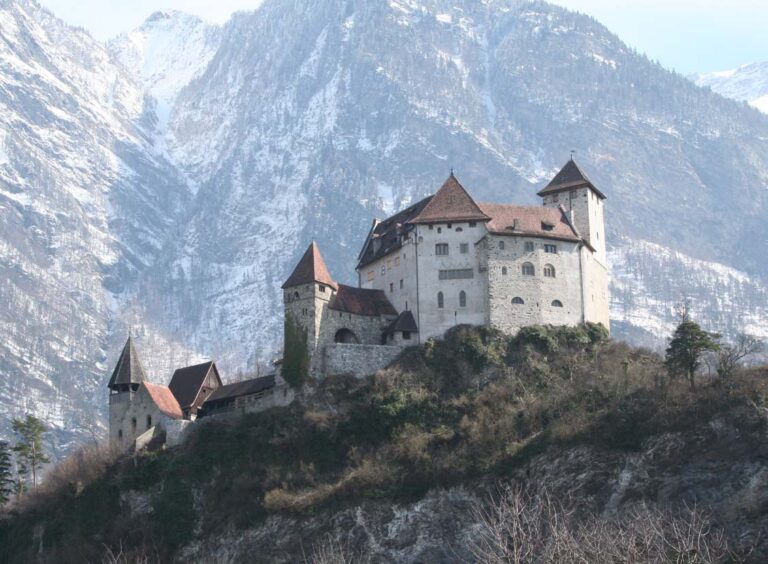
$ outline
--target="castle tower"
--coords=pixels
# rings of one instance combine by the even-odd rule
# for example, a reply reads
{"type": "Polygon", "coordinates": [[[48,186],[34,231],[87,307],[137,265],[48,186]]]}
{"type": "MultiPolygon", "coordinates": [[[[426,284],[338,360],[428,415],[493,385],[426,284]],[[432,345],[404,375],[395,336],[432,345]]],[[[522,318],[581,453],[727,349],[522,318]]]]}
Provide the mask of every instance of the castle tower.
{"type": "MultiPolygon", "coordinates": [[[[331,276],[316,244],[313,240],[292,273],[282,286],[286,328],[291,322],[303,330],[306,336],[307,347],[310,360],[310,372],[314,374],[319,355],[315,354],[318,348],[322,321],[327,313],[329,303],[337,290],[338,286],[331,276]]],[[[291,345],[286,342],[286,347],[291,345]]]]}
{"type": "Polygon", "coordinates": [[[580,236],[595,250],[594,258],[603,265],[607,265],[606,256],[604,216],[604,207],[603,202],[606,197],[589,179],[575,161],[571,158],[547,186],[537,193],[543,198],[544,207],[562,207],[569,215],[580,236]]]}
{"type": "Polygon", "coordinates": [[[110,443],[114,445],[119,445],[123,438],[123,429],[120,427],[133,400],[134,394],[146,378],[137,353],[131,337],[129,336],[118,360],[108,384],[110,392],[109,411],[110,425],[109,429],[110,443]]]}

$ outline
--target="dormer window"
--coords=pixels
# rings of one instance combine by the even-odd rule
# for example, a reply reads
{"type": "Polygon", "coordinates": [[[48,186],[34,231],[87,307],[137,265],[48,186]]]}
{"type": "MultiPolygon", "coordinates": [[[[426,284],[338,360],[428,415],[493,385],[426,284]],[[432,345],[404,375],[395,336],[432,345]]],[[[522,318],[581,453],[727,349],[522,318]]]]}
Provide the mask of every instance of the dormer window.
{"type": "Polygon", "coordinates": [[[544,231],[553,231],[554,227],[554,225],[550,223],[545,222],[541,222],[541,229],[544,231]]]}

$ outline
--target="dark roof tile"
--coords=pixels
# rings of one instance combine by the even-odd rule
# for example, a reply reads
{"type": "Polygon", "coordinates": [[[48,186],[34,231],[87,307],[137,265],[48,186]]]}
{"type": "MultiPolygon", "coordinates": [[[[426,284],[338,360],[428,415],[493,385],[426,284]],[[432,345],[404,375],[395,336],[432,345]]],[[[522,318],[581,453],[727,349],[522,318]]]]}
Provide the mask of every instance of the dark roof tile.
{"type": "Polygon", "coordinates": [[[108,387],[112,388],[117,385],[126,384],[139,384],[146,380],[144,372],[131,337],[129,337],[126,342],[108,383],[108,387]]]}
{"type": "Polygon", "coordinates": [[[404,332],[418,333],[418,328],[414,316],[410,310],[407,310],[400,313],[398,317],[386,329],[385,333],[389,335],[399,331],[404,332]]]}
{"type": "Polygon", "coordinates": [[[489,219],[483,212],[452,173],[417,217],[411,220],[411,223],[425,223],[471,221],[485,221],[489,219]]]}
{"type": "Polygon", "coordinates": [[[203,405],[204,406],[209,403],[243,396],[252,395],[271,388],[275,386],[275,375],[270,375],[263,377],[224,385],[214,390],[203,405]]]}
{"type": "Polygon", "coordinates": [[[337,291],[333,297],[329,306],[330,309],[358,315],[374,316],[385,315],[397,315],[397,312],[388,299],[383,291],[379,290],[359,288],[343,285],[339,285],[337,291]]]}
{"type": "Polygon", "coordinates": [[[221,381],[214,362],[209,361],[200,364],[177,369],[173,375],[169,387],[183,409],[191,407],[195,401],[210,371],[213,371],[220,387],[221,381]]]}
{"type": "Polygon", "coordinates": [[[600,198],[605,199],[605,195],[595,187],[584,172],[572,158],[563,167],[544,189],[538,192],[539,197],[554,193],[586,186],[592,189],[600,198]]]}

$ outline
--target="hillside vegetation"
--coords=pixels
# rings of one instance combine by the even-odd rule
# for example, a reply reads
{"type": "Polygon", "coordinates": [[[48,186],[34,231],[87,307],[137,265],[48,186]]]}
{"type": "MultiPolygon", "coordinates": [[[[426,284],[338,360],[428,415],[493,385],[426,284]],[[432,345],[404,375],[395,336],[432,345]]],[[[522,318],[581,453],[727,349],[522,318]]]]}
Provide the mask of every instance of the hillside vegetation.
{"type": "MultiPolygon", "coordinates": [[[[670,475],[684,472],[702,456],[708,468],[736,468],[743,462],[762,467],[768,453],[765,440],[768,391],[768,369],[742,370],[727,381],[705,379],[694,393],[684,381],[670,381],[659,355],[610,340],[600,325],[575,328],[529,327],[512,338],[489,329],[456,327],[443,340],[408,349],[394,365],[369,379],[331,378],[305,391],[291,408],[202,423],[182,447],[115,459],[79,454],[52,474],[45,489],[25,501],[0,526],[0,543],[5,561],[102,561],[105,554],[147,554],[164,561],[199,542],[282,523],[299,524],[330,517],[358,504],[407,506],[435,491],[470,488],[482,499],[498,483],[517,482],[530,490],[546,487],[559,498],[564,487],[578,510],[606,514],[621,468],[627,460],[652,459],[670,475]]],[[[755,558],[763,541],[751,534],[766,524],[768,498],[755,499],[749,513],[727,514],[714,495],[702,500],[694,487],[664,493],[662,477],[653,477],[657,483],[622,492],[622,502],[644,500],[671,510],[684,504],[703,506],[712,526],[728,538],[733,554],[755,558]]],[[[724,491],[723,474],[712,473],[706,486],[724,491]]],[[[287,561],[305,558],[304,546],[281,556],[287,561]]]]}

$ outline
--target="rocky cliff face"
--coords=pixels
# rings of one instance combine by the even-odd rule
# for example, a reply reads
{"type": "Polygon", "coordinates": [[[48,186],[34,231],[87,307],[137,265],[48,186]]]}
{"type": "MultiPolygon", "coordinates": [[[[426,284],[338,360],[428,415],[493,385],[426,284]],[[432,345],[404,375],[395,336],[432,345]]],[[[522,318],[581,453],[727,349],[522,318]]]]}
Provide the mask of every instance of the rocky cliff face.
{"type": "Polygon", "coordinates": [[[658,344],[673,320],[673,304],[686,295],[698,296],[696,315],[710,329],[765,331],[768,230],[764,221],[768,197],[768,117],[699,88],[636,54],[594,20],[545,3],[508,0],[452,2],[445,0],[366,2],[267,1],[255,12],[237,14],[220,29],[179,13],[156,13],[139,29],[104,46],[59,21],[30,0],[8,0],[0,6],[0,215],[1,320],[9,335],[1,344],[4,417],[33,410],[61,430],[68,428],[82,435],[95,405],[103,408],[102,384],[128,325],[133,325],[152,379],[166,381],[172,367],[202,355],[216,358],[229,375],[275,353],[281,332],[280,284],[310,239],[317,239],[338,281],[355,282],[352,264],[372,218],[381,217],[434,191],[452,168],[478,200],[535,203],[535,192],[563,164],[571,148],[608,198],[608,236],[613,248],[613,309],[618,335],[658,344]]]}
{"type": "Polygon", "coordinates": [[[701,74],[695,74],[690,77],[697,85],[710,88],[715,92],[724,96],[735,100],[748,102],[752,106],[764,113],[768,113],[768,62],[745,64],[737,69],[701,74]]]}
{"type": "MultiPolygon", "coordinates": [[[[723,418],[717,418],[708,426],[692,433],[668,433],[647,441],[639,452],[628,454],[586,446],[553,451],[535,458],[510,476],[510,480],[529,490],[545,489],[556,499],[610,519],[639,508],[671,505],[708,508],[730,536],[732,549],[750,554],[748,561],[760,562],[768,549],[768,542],[762,533],[768,525],[765,509],[768,504],[768,472],[743,443],[744,429],[723,418]]],[[[317,547],[332,545],[350,555],[365,555],[375,562],[475,562],[470,547],[478,531],[477,510],[496,490],[495,482],[485,481],[472,486],[433,491],[417,502],[397,504],[369,501],[336,510],[325,511],[307,518],[271,517],[260,527],[212,537],[188,546],[179,553],[178,560],[244,561],[255,554],[270,562],[294,562],[319,551],[317,547]]],[[[757,407],[753,413],[743,415],[763,429],[768,412],[757,407]]]]}

